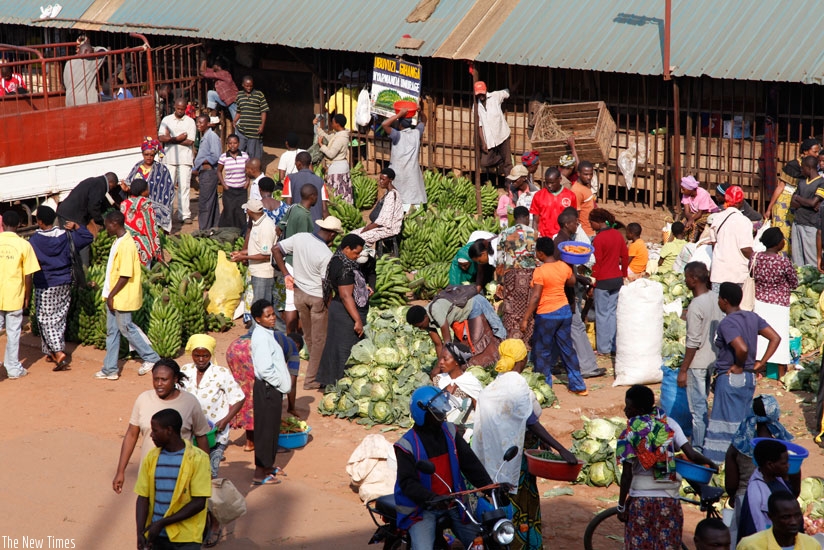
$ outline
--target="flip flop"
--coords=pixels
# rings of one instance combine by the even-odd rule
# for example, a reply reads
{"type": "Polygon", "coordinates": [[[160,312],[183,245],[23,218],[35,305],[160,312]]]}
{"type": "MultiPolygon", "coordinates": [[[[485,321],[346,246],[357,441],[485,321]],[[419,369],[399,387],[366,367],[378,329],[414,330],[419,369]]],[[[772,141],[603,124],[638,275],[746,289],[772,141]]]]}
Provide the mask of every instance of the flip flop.
{"type": "Polygon", "coordinates": [[[55,363],[55,359],[50,355],[45,355],[44,358],[46,362],[51,363],[55,363]]]}
{"type": "Polygon", "coordinates": [[[278,475],[283,476],[287,476],[287,475],[283,469],[279,467],[275,467],[270,474],[274,476],[278,475]]]}
{"type": "Polygon", "coordinates": [[[203,547],[210,548],[216,546],[219,542],[221,538],[222,534],[222,528],[218,528],[216,531],[210,531],[207,537],[203,542],[203,547]]]}
{"type": "Polygon", "coordinates": [[[54,372],[65,371],[69,369],[70,359],[69,361],[68,357],[57,363],[55,367],[52,369],[54,372]]]}
{"type": "Polygon", "coordinates": [[[269,485],[280,484],[282,480],[276,479],[275,474],[270,474],[261,480],[252,480],[252,484],[256,486],[263,485],[269,485]]]}

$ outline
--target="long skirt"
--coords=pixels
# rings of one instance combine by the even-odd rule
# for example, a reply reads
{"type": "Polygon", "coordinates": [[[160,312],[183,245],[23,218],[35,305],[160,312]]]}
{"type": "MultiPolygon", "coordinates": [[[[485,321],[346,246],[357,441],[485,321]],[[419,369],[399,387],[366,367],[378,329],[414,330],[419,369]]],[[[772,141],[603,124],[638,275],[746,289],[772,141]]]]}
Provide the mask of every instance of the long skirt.
{"type": "Polygon", "coordinates": [[[329,167],[326,179],[326,184],[337,196],[342,197],[347,203],[354,204],[353,190],[348,163],[344,161],[335,161],[329,167]]]}
{"type": "MultiPolygon", "coordinates": [[[[771,357],[770,362],[781,365],[788,365],[792,360],[790,352],[790,338],[789,334],[790,322],[790,308],[786,306],[771,304],[755,300],[753,311],[765,320],[778,334],[781,338],[781,341],[773,356],[771,357]]],[[[763,356],[768,344],[768,340],[760,335],[758,338],[756,359],[761,359],[763,356]]]]}
{"type": "Polygon", "coordinates": [[[750,409],[756,385],[755,376],[752,372],[745,372],[740,374],[721,374],[716,377],[714,393],[714,400],[703,448],[703,454],[717,464],[723,464],[727,451],[735,433],[750,409]]]}
{"type": "Polygon", "coordinates": [[[253,389],[255,380],[254,369],[251,352],[251,339],[245,335],[231,342],[226,351],[226,363],[246,396],[246,400],[238,415],[235,416],[231,422],[231,427],[254,431],[253,389]]]}
{"type": "MultiPolygon", "coordinates": [[[[536,477],[528,472],[526,453],[522,458],[521,470],[516,495],[510,495],[510,499],[513,509],[513,525],[527,525],[527,530],[523,532],[516,528],[515,537],[510,546],[511,550],[539,550],[543,548],[542,537],[540,496],[538,490],[536,477]]],[[[531,432],[527,431],[524,442],[524,449],[539,449],[539,441],[531,432]]]]}
{"type": "Polygon", "coordinates": [[[71,301],[71,285],[61,285],[41,289],[35,288],[35,299],[36,315],[41,337],[41,350],[47,355],[65,350],[65,334],[68,314],[71,301]]]}
{"type": "MultiPolygon", "coordinates": [[[[336,383],[343,375],[352,347],[362,339],[354,331],[354,322],[341,301],[332,299],[328,307],[328,324],[327,339],[321,357],[316,381],[322,385],[331,385],[336,383]]],[[[362,323],[366,325],[366,311],[359,311],[362,323]]]]}
{"type": "Polygon", "coordinates": [[[635,550],[680,550],[681,546],[683,521],[683,512],[679,500],[675,498],[657,497],[632,497],[627,508],[628,518],[625,528],[625,548],[635,550]]]}
{"type": "Polygon", "coordinates": [[[785,188],[779,196],[773,207],[771,214],[771,223],[772,227],[778,227],[781,231],[787,243],[786,253],[791,256],[791,229],[794,218],[794,216],[790,208],[790,204],[793,193],[785,188]]]}
{"type": "Polygon", "coordinates": [[[534,319],[529,320],[525,334],[520,333],[520,323],[526,311],[533,269],[512,268],[504,274],[502,282],[504,290],[504,298],[502,308],[503,323],[509,338],[521,338],[529,347],[534,327],[534,319]]]}
{"type": "Polygon", "coordinates": [[[223,210],[220,216],[219,227],[235,227],[241,230],[241,234],[245,231],[247,223],[245,214],[241,206],[247,201],[247,191],[243,188],[233,188],[225,187],[223,193],[222,198],[223,206],[223,210]]]}

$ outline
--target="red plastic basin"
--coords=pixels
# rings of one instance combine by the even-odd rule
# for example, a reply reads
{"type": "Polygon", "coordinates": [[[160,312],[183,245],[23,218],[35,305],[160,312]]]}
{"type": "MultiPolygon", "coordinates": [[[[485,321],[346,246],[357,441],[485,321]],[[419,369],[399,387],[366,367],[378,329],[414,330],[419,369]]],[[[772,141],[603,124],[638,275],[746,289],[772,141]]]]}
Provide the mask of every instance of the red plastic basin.
{"type": "Polygon", "coordinates": [[[540,456],[544,451],[536,449],[529,449],[525,451],[527,461],[528,471],[537,477],[561,481],[575,481],[584,465],[583,461],[579,460],[577,464],[569,464],[564,461],[559,461],[540,458],[540,456]]]}

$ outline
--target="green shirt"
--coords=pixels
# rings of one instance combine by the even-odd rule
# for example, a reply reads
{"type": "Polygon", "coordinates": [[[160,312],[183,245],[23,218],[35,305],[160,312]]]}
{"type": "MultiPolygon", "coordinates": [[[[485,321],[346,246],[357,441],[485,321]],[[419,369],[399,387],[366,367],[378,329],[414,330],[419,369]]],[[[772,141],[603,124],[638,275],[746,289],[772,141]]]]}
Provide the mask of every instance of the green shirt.
{"type": "Polygon", "coordinates": [[[658,272],[668,272],[672,271],[673,265],[683,248],[688,243],[684,240],[679,239],[675,239],[663,245],[660,251],[660,256],[664,261],[658,268],[658,272]]]}
{"type": "Polygon", "coordinates": [[[270,111],[267,102],[262,92],[258,90],[254,90],[250,93],[246,93],[244,89],[238,93],[236,104],[239,115],[237,126],[237,130],[241,132],[246,138],[253,139],[261,139],[261,135],[258,131],[262,121],[262,113],[270,111]]]}
{"type": "MultiPolygon", "coordinates": [[[[310,211],[299,203],[295,203],[289,210],[280,224],[281,229],[283,233],[281,240],[284,240],[296,234],[306,232],[311,234],[314,230],[314,223],[312,219],[310,211]]],[[[292,254],[288,254],[284,259],[287,264],[292,265],[292,254]]]]}
{"type": "Polygon", "coordinates": [[[461,285],[467,282],[475,284],[478,268],[477,263],[469,259],[468,253],[471,243],[461,248],[451,262],[449,273],[449,285],[461,285]],[[461,269],[459,259],[466,260],[470,260],[469,267],[469,269],[465,271],[461,269]]]}

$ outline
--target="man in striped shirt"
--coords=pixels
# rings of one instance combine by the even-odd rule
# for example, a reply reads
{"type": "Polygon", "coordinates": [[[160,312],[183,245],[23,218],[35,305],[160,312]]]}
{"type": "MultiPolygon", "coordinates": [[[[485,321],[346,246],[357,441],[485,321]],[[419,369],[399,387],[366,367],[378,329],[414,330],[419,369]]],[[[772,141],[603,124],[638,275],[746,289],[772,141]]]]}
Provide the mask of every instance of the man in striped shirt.
{"type": "Polygon", "coordinates": [[[253,77],[247,75],[243,78],[242,85],[243,90],[239,92],[236,100],[237,110],[234,120],[235,127],[240,140],[240,149],[248,154],[250,158],[262,159],[262,133],[266,122],[269,109],[267,102],[262,92],[254,89],[253,77]]]}
{"type": "Polygon", "coordinates": [[[137,532],[137,548],[157,550],[191,550],[200,549],[207,516],[206,502],[211,495],[210,463],[208,454],[181,438],[182,420],[180,413],[173,409],[165,409],[153,414],[151,421],[151,438],[157,447],[148,453],[142,464],[134,491],[138,494],[136,508],[137,532]]]}

